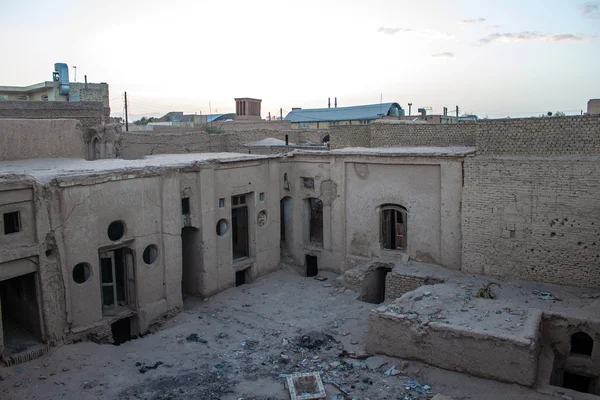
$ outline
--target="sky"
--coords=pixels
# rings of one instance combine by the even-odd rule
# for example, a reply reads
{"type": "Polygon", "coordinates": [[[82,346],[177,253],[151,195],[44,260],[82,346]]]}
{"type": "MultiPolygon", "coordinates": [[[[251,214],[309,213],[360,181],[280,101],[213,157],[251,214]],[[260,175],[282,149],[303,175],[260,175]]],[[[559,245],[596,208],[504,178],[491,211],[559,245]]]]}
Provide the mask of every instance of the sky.
{"type": "Polygon", "coordinates": [[[404,108],[432,107],[430,113],[441,113],[444,107],[491,118],[537,115],[551,111],[578,115],[590,98],[600,98],[600,0],[588,1],[552,0],[439,0],[252,0],[207,1],[203,0],[0,0],[0,86],[23,86],[51,80],[54,62],[68,63],[72,82],[76,65],[77,81],[108,82],[112,116],[123,116],[123,92],[127,92],[130,117],[159,116],[172,110],[201,114],[235,112],[235,97],[262,98],[262,117],[288,112],[292,107],[313,108],[326,107],[328,96],[342,106],[396,101],[404,108]]]}

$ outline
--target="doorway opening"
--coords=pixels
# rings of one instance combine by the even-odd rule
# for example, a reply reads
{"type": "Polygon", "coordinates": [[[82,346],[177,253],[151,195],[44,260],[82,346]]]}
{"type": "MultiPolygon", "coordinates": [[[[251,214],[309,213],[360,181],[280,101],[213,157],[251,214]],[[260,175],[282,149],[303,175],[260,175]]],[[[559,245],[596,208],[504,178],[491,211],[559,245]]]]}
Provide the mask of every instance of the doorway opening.
{"type": "Polygon", "coordinates": [[[249,257],[249,240],[248,217],[248,207],[246,201],[246,195],[232,196],[232,246],[233,260],[243,259],[249,257]]]}
{"type": "Polygon", "coordinates": [[[3,354],[5,358],[27,351],[31,347],[39,345],[42,337],[42,328],[40,322],[38,305],[36,292],[36,274],[35,272],[8,279],[0,282],[0,300],[1,316],[0,327],[3,333],[3,343],[0,340],[0,350],[4,344],[4,349],[3,354]]]}
{"type": "Polygon", "coordinates": [[[323,203],[320,199],[316,198],[307,198],[306,202],[308,209],[308,218],[309,216],[308,225],[308,238],[310,243],[319,245],[323,246],[323,203]]]}
{"type": "Polygon", "coordinates": [[[201,292],[200,283],[202,264],[201,236],[199,229],[192,227],[184,227],[181,232],[182,242],[182,292],[188,294],[195,294],[201,292]]]}
{"type": "Polygon", "coordinates": [[[248,269],[243,269],[245,270],[238,271],[236,272],[235,277],[235,283],[236,287],[239,286],[246,284],[248,280],[247,281],[248,275],[248,269]]]}
{"type": "Polygon", "coordinates": [[[111,324],[111,331],[113,339],[113,345],[117,346],[128,341],[132,339],[131,318],[124,318],[118,320],[111,324]]]}
{"type": "Polygon", "coordinates": [[[362,301],[374,304],[382,304],[385,300],[385,296],[386,276],[391,271],[391,267],[378,267],[367,274],[363,284],[361,299],[362,301]]]}
{"type": "Polygon", "coordinates": [[[585,376],[567,372],[565,371],[563,374],[563,383],[562,387],[576,391],[586,393],[593,393],[594,379],[590,377],[585,376]]]}
{"type": "Polygon", "coordinates": [[[293,212],[292,204],[293,204],[292,198],[290,196],[286,196],[280,200],[280,237],[282,248],[289,251],[292,244],[293,212]]]}
{"type": "Polygon", "coordinates": [[[114,315],[118,312],[128,308],[133,311],[137,311],[137,300],[135,282],[134,254],[132,249],[126,248],[120,248],[113,250],[99,253],[100,261],[100,273],[102,293],[102,299],[103,315],[114,315]]]}
{"type": "Polygon", "coordinates": [[[306,272],[306,276],[309,277],[313,277],[318,275],[318,263],[317,256],[307,255],[305,256],[306,272]]]}

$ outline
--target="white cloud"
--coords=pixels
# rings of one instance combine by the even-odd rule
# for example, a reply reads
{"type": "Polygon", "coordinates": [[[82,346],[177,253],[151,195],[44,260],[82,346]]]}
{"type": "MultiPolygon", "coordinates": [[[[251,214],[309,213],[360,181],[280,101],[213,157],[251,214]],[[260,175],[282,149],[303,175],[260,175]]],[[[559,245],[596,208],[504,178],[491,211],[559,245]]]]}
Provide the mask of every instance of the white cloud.
{"type": "Polygon", "coordinates": [[[505,42],[510,43],[528,41],[560,42],[575,41],[582,41],[586,39],[584,37],[575,35],[570,33],[554,34],[543,34],[538,32],[524,31],[517,33],[497,33],[491,34],[484,38],[480,39],[480,43],[487,44],[495,42],[505,42]]]}

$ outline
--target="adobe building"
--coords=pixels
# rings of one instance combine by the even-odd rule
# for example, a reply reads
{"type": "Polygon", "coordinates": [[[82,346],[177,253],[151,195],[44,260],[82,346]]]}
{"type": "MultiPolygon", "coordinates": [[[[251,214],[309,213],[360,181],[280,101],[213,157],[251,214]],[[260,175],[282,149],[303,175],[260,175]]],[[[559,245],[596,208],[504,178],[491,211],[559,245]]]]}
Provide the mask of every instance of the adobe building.
{"type": "MultiPolygon", "coordinates": [[[[39,344],[38,352],[47,351],[47,347],[81,339],[116,343],[147,332],[153,323],[182,309],[184,293],[207,297],[228,288],[249,282],[278,269],[282,260],[295,265],[302,275],[313,276],[326,269],[342,275],[338,283],[359,293],[362,300],[373,303],[367,342],[368,351],[418,360],[448,369],[531,387],[550,385],[566,392],[600,393],[600,319],[592,291],[600,289],[599,245],[600,213],[600,117],[573,117],[496,120],[459,124],[409,124],[386,120],[365,125],[331,127],[331,150],[295,150],[289,153],[262,155],[224,152],[148,155],[131,161],[117,158],[85,161],[86,137],[74,126],[65,138],[63,126],[15,149],[11,161],[0,161],[0,301],[4,325],[0,330],[0,351],[9,363],[19,359],[23,342],[39,344]],[[553,284],[562,301],[553,300],[552,293],[544,291],[525,302],[518,289],[508,290],[511,281],[553,284]],[[502,300],[475,298],[475,293],[456,296],[462,286],[476,289],[493,279],[503,280],[502,300]],[[474,310],[491,311],[489,319],[468,329],[463,322],[474,310]],[[504,327],[505,317],[495,311],[505,306],[522,313],[510,314],[520,325],[504,327]],[[70,141],[70,146],[39,146],[43,143],[70,141]]],[[[21,132],[35,127],[0,119],[0,149],[21,132]]],[[[190,135],[177,138],[177,144],[185,148],[195,138],[190,135]]],[[[50,126],[53,121],[29,121],[50,126]]]]}

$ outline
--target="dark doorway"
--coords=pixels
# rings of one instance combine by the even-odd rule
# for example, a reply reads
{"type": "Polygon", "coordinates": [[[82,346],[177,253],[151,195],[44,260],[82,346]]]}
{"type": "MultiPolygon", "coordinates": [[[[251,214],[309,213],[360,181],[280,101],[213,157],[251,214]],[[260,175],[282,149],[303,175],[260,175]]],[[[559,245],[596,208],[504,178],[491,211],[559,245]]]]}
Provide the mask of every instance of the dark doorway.
{"type": "Polygon", "coordinates": [[[563,383],[562,387],[576,391],[586,393],[593,393],[592,390],[593,379],[589,377],[571,373],[567,372],[564,372],[563,379],[563,383]]]}
{"type": "Polygon", "coordinates": [[[305,256],[306,270],[306,276],[309,277],[313,277],[318,275],[318,265],[317,256],[307,255],[305,256]]]}
{"type": "Polygon", "coordinates": [[[113,338],[113,344],[117,346],[130,340],[131,338],[131,322],[129,318],[125,318],[116,321],[111,324],[111,331],[113,338]]]}
{"type": "Polygon", "coordinates": [[[236,286],[240,286],[246,284],[246,270],[241,270],[243,271],[237,271],[236,274],[236,286]]]}
{"type": "Polygon", "coordinates": [[[25,351],[30,347],[40,344],[41,335],[41,328],[36,291],[36,273],[31,273],[6,280],[0,282],[0,302],[2,323],[0,326],[3,330],[4,358],[25,351]]]}
{"type": "Polygon", "coordinates": [[[386,276],[391,270],[391,268],[383,267],[379,267],[369,273],[363,282],[363,291],[361,297],[362,301],[374,304],[379,304],[385,302],[385,294],[386,276]]]}
{"type": "Polygon", "coordinates": [[[282,243],[287,243],[289,249],[292,239],[292,219],[293,217],[292,198],[288,196],[285,197],[280,200],[280,238],[282,243]]]}
{"type": "Polygon", "coordinates": [[[192,227],[184,227],[181,232],[182,240],[182,292],[189,294],[195,294],[200,292],[201,281],[200,283],[202,265],[201,242],[201,238],[199,229],[192,227]]]}
{"type": "Polygon", "coordinates": [[[232,247],[233,259],[235,260],[249,257],[249,240],[248,217],[248,208],[246,202],[246,195],[232,196],[232,247]]]}

